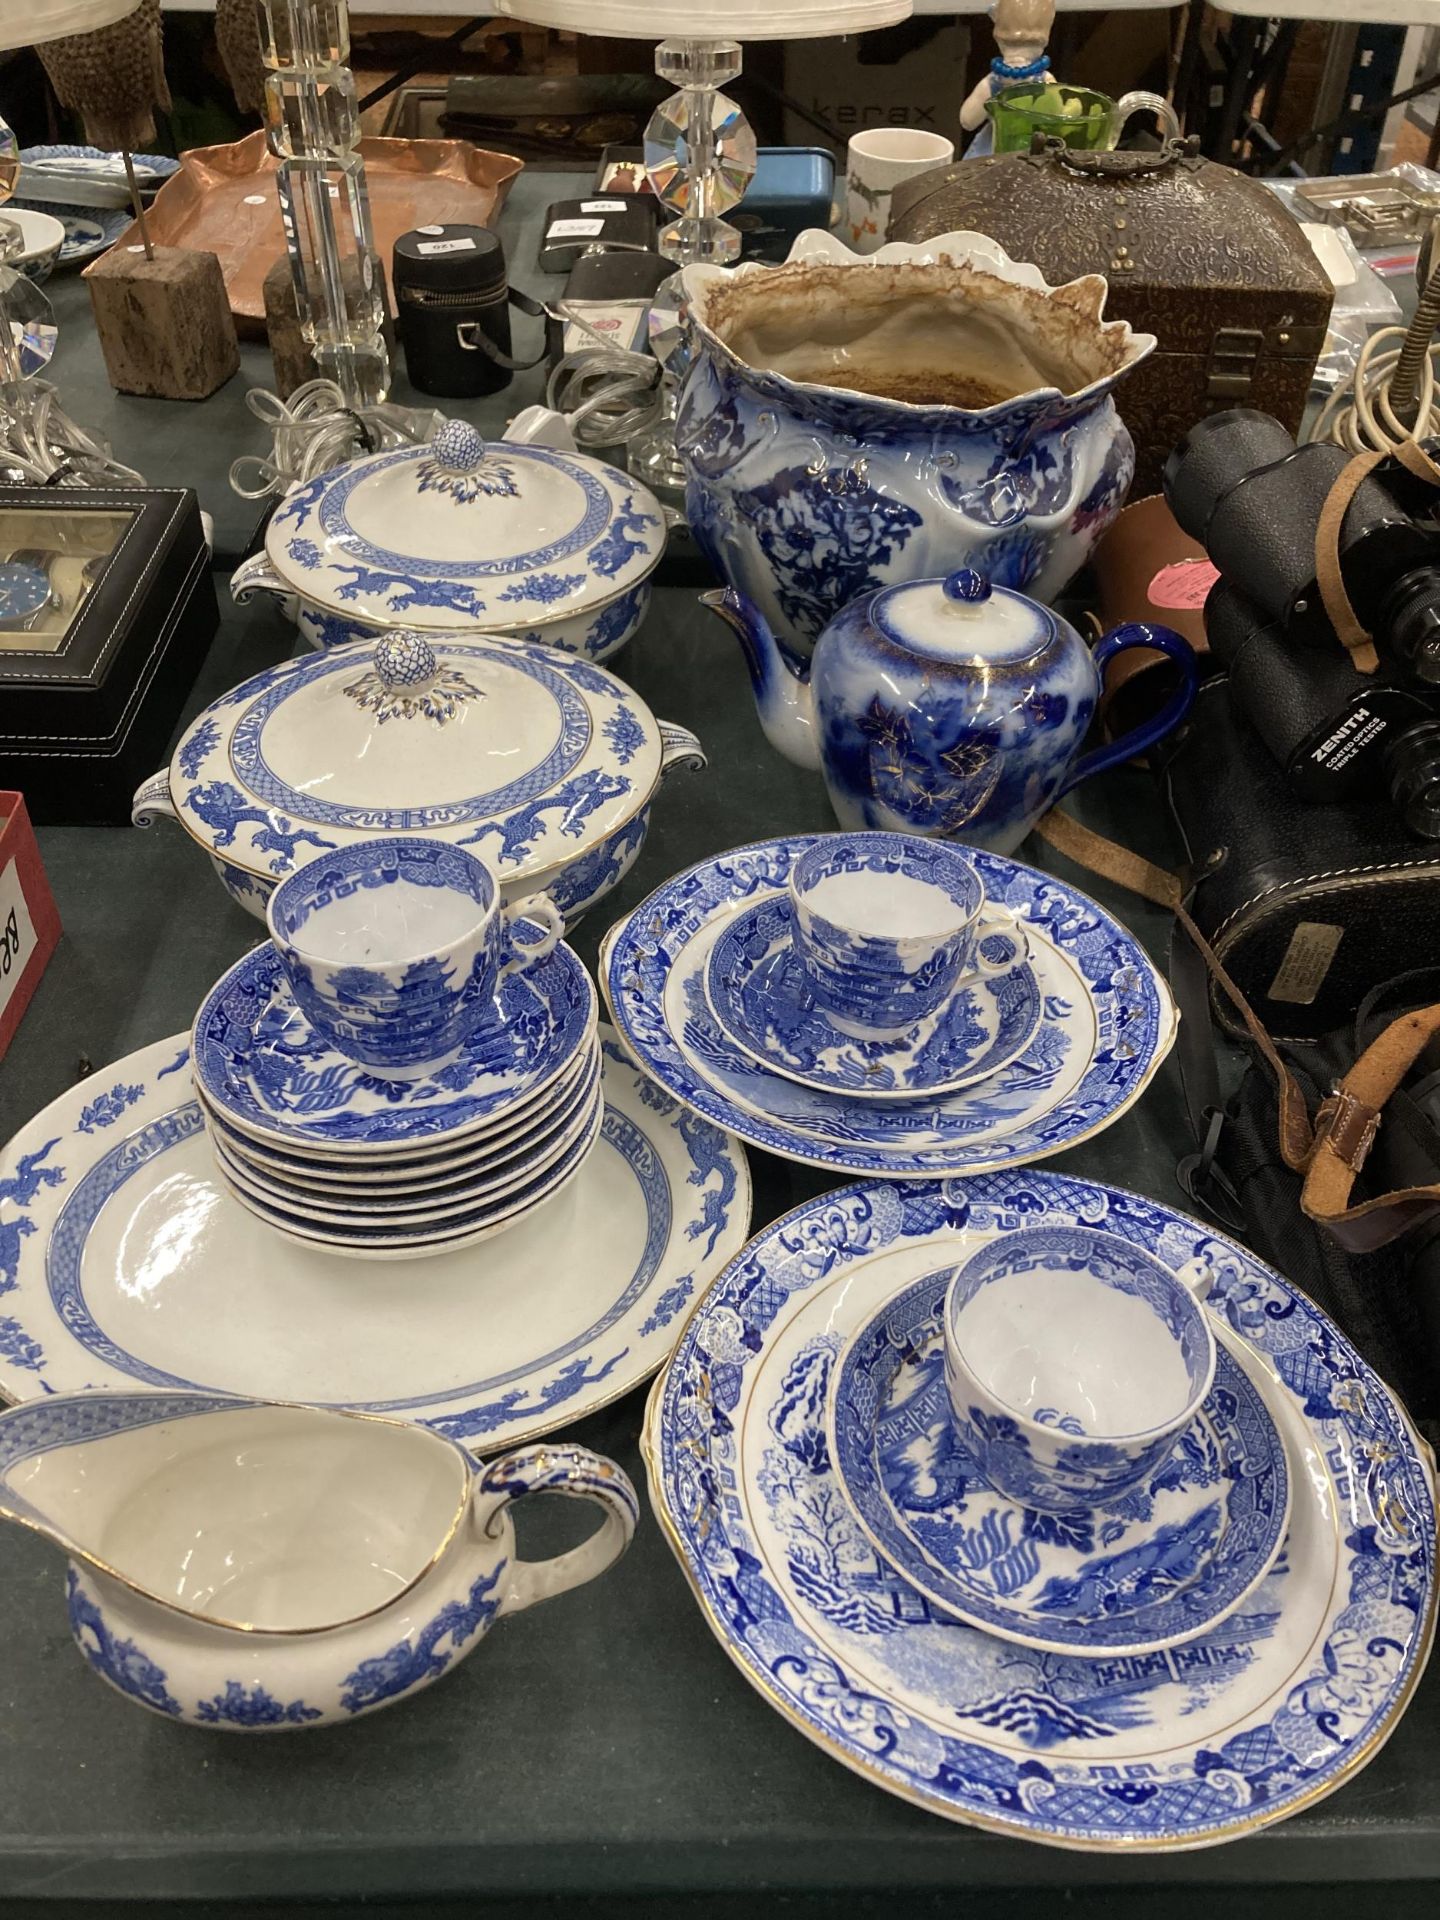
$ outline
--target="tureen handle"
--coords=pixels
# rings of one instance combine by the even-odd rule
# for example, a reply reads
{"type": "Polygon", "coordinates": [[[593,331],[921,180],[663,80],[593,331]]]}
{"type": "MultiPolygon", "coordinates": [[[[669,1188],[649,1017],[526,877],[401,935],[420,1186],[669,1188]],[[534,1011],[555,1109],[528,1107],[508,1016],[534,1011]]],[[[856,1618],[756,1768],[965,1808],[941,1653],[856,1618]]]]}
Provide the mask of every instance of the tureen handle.
{"type": "Polygon", "coordinates": [[[285,602],[290,596],[292,591],[272,568],[267,552],[261,551],[241,563],[232,573],[230,583],[232,602],[241,606],[257,595],[263,594],[285,602]]]}
{"type": "Polygon", "coordinates": [[[438,662],[433,648],[421,634],[413,630],[403,630],[383,636],[376,645],[373,657],[375,671],[385,692],[391,694],[418,694],[432,685],[438,670],[438,662]]]}
{"type": "Polygon", "coordinates": [[[544,1492],[590,1500],[601,1506],[606,1516],[599,1530],[578,1547],[541,1561],[513,1560],[510,1579],[500,1613],[513,1612],[592,1580],[616,1562],[628,1547],[638,1520],[638,1498],[630,1479],[616,1463],[579,1446],[542,1443],[522,1448],[484,1466],[476,1478],[472,1504],[473,1524],[490,1541],[502,1538],[509,1527],[503,1512],[508,1503],[531,1493],[544,1492]]]}
{"type": "Polygon", "coordinates": [[[136,790],[132,800],[132,825],[143,828],[153,825],[157,818],[179,819],[170,794],[169,770],[167,766],[148,778],[136,790]]]}
{"type": "Polygon", "coordinates": [[[679,724],[662,719],[658,721],[662,750],[660,771],[662,778],[682,766],[695,773],[702,770],[707,766],[707,757],[698,738],[693,732],[679,724]]]}
{"type": "Polygon", "coordinates": [[[1135,647],[1159,651],[1174,661],[1179,671],[1179,685],[1159,711],[1122,736],[1081,756],[1070,768],[1055,796],[1056,801],[1086,778],[1131,759],[1157,743],[1183,721],[1192,706],[1199,685],[1199,668],[1193,649],[1182,636],[1169,627],[1156,623],[1128,622],[1105,634],[1097,643],[1090,658],[1102,683],[1105,669],[1114,656],[1135,647]]]}

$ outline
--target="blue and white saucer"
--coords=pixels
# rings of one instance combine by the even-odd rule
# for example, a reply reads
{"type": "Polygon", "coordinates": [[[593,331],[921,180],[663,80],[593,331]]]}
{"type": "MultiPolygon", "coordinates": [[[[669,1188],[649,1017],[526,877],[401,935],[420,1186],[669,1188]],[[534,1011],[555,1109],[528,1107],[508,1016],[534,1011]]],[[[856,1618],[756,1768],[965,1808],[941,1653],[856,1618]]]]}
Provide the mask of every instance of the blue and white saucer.
{"type": "Polygon", "coordinates": [[[317,1151],[333,1145],[343,1158],[398,1154],[419,1141],[458,1140],[482,1130],[555,1082],[594,1036],[597,1017],[596,993],[580,960],[562,943],[545,959],[503,981],[497,996],[497,1017],[472,1037],[459,1061],[428,1078],[406,1081],[386,1079],[340,1052],[312,1030],[292,998],[279,955],[267,942],[230,967],[201,1005],[192,1034],[194,1079],[207,1104],[230,1126],[255,1139],[317,1151]]]}
{"type": "Polygon", "coordinates": [[[837,1362],[828,1412],[828,1439],[837,1476],[866,1534],[899,1572],[937,1605],[970,1623],[1040,1651],[1135,1656],[1195,1640],[1233,1613],[1271,1569],[1283,1543],[1290,1510],[1289,1474],[1283,1443],[1259,1390],[1223,1347],[1218,1348],[1214,1387],[1200,1414],[1149,1484],[1110,1506],[1047,1514],[1024,1508],[991,1486],[954,1424],[944,1378],[943,1308],[949,1269],[907,1287],[866,1321],[837,1362]]]}
{"type": "Polygon", "coordinates": [[[601,985],[625,1044],[648,1072],[693,1111],[762,1148],[802,1163],[905,1178],[976,1172],[1040,1159],[1102,1131],[1137,1100],[1174,1042],[1177,1015],[1165,984],[1133,936],[1086,896],[1053,877],[997,855],[971,851],[988,899],[1022,920],[1045,1012],[1031,1042],[1009,1065],[979,1085],[902,1101],[877,1101],[800,1085],[749,1057],[726,1035],[711,1010],[704,986],[710,951],[737,915],[786,886],[790,866],[813,840],[799,835],[757,843],[700,862],[662,885],[607,934],[600,948],[601,985]]]}
{"type": "Polygon", "coordinates": [[[1028,1048],[1042,1019],[1043,1002],[1034,972],[1021,955],[1018,941],[997,930],[982,943],[987,958],[1001,964],[1008,952],[1017,962],[1002,973],[960,985],[945,1003],[902,1038],[861,1039],[838,1029],[814,1000],[793,937],[793,917],[787,894],[776,892],[731,919],[711,949],[705,976],[706,997],[717,1022],[734,1045],[762,1066],[804,1086],[871,1099],[901,1100],[954,1091],[997,1073],[1028,1048]]]}
{"type": "MultiPolygon", "coordinates": [[[[11,203],[19,207],[30,207],[58,218],[66,229],[57,264],[63,269],[84,264],[109,248],[130,226],[134,217],[129,208],[104,208],[29,199],[22,193],[11,203]]],[[[36,170],[79,169],[101,172],[117,170],[120,156],[93,147],[55,142],[26,148],[19,153],[22,165],[36,170]]],[[[170,178],[181,163],[167,156],[135,154],[132,159],[141,185],[170,178]]]]}

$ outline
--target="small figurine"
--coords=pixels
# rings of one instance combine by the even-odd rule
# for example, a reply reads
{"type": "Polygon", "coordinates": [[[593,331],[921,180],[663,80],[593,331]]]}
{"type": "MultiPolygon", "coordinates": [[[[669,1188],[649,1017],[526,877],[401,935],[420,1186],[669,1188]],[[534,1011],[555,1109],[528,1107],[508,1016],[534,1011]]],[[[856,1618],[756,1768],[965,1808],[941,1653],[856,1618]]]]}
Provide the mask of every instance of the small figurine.
{"type": "Polygon", "coordinates": [[[1055,13],[1054,0],[993,0],[990,9],[998,52],[987,75],[975,88],[961,107],[960,122],[964,131],[979,134],[967,151],[974,154],[982,144],[988,152],[990,131],[985,110],[988,100],[1008,85],[1039,78],[1050,70],[1046,48],[1055,13]]]}

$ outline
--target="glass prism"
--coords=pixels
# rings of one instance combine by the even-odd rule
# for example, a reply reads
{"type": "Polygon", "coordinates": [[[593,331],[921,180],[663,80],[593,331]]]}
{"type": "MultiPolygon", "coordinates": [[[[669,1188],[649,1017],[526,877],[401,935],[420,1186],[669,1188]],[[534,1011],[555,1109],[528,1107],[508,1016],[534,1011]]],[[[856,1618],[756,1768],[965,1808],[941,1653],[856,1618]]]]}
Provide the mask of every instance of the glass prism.
{"type": "Polygon", "coordinates": [[[723,213],[741,201],[757,164],[755,135],[737,103],[724,94],[691,90],[676,94],[655,110],[644,135],[645,164],[650,181],[660,201],[678,215],[701,219],[723,213]]]}

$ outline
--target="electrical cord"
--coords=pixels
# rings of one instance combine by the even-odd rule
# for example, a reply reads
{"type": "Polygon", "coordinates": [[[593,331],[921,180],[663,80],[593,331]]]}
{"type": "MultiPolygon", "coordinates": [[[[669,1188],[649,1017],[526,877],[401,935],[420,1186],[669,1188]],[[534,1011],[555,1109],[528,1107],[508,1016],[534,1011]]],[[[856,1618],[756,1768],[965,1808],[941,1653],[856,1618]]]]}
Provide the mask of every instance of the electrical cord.
{"type": "Polygon", "coordinates": [[[1416,269],[1421,289],[1415,315],[1407,327],[1393,326],[1377,330],[1364,343],[1351,376],[1328,399],[1308,438],[1330,441],[1353,453],[1385,452],[1410,439],[1426,440],[1440,434],[1440,402],[1437,398],[1437,367],[1440,363],[1440,265],[1431,266],[1435,233],[1433,227],[1416,269]]]}
{"type": "Polygon", "coordinates": [[[359,454],[429,441],[441,424],[441,416],[433,409],[408,408],[389,403],[357,409],[350,409],[338,384],[319,378],[296,388],[286,401],[266,389],[252,389],[245,398],[250,411],[272,432],[271,455],[241,455],[230,467],[231,488],[243,498],[254,500],[285,492],[359,454]]]}
{"type": "Polygon", "coordinates": [[[84,431],[64,412],[56,388],[33,377],[18,385],[0,386],[0,472],[10,483],[49,487],[144,487],[144,475],[114,459],[107,444],[84,431]]]}
{"type": "Polygon", "coordinates": [[[547,381],[546,404],[565,417],[579,448],[608,448],[626,443],[644,432],[658,419],[662,408],[660,363],[647,351],[631,351],[606,340],[563,300],[553,312],[560,325],[575,325],[595,343],[560,357],[547,381]]]}

